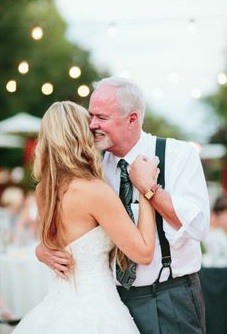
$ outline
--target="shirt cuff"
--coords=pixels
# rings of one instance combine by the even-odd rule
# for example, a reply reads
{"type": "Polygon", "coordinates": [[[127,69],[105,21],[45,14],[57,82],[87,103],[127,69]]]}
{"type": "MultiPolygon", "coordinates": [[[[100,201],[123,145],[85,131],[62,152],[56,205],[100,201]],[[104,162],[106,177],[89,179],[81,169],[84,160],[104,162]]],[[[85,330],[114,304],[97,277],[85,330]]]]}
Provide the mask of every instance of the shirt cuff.
{"type": "Polygon", "coordinates": [[[172,199],[173,206],[178,217],[182,224],[182,227],[178,230],[172,229],[168,231],[168,239],[171,245],[177,248],[182,246],[186,238],[187,239],[192,238],[195,240],[199,241],[203,239],[207,229],[205,223],[205,219],[199,207],[192,202],[188,205],[185,201],[179,198],[172,199]]]}

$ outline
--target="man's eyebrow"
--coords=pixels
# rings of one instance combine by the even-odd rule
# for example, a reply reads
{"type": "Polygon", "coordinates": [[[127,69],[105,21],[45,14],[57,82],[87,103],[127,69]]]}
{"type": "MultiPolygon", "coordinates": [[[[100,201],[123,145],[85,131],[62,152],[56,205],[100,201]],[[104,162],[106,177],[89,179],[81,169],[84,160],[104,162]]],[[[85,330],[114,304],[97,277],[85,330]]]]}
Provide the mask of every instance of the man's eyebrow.
{"type": "Polygon", "coordinates": [[[105,114],[106,113],[93,113],[89,111],[88,111],[90,116],[94,116],[93,115],[98,117],[103,116],[101,117],[106,117],[110,116],[105,114]]]}

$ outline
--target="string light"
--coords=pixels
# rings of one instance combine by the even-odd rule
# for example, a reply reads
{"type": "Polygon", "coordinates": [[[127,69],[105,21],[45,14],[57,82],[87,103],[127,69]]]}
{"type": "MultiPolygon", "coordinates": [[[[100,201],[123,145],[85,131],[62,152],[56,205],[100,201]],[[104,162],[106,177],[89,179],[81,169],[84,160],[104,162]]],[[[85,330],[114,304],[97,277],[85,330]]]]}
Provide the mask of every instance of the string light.
{"type": "Polygon", "coordinates": [[[29,69],[29,65],[27,61],[23,61],[19,64],[18,69],[18,70],[21,74],[25,74],[28,73],[29,69]]]}
{"type": "Polygon", "coordinates": [[[44,83],[41,88],[42,93],[45,95],[51,95],[53,92],[53,85],[50,83],[44,83]]]}
{"type": "Polygon", "coordinates": [[[188,22],[188,27],[187,25],[188,32],[192,34],[196,33],[198,29],[197,26],[195,19],[190,19],[188,22]]]}
{"type": "Polygon", "coordinates": [[[90,90],[88,86],[86,85],[81,85],[78,89],[77,91],[79,96],[84,97],[88,96],[90,92],[90,90]]]}
{"type": "Polygon", "coordinates": [[[33,28],[31,34],[32,38],[35,40],[39,40],[43,38],[43,29],[41,27],[37,26],[33,28]]]}
{"type": "Polygon", "coordinates": [[[69,76],[75,79],[76,78],[80,77],[81,73],[81,69],[77,66],[74,66],[70,68],[69,72],[69,76]]]}
{"type": "Polygon", "coordinates": [[[14,93],[17,89],[17,84],[15,80],[10,80],[6,85],[6,90],[10,92],[10,93],[14,93]]]}
{"type": "Polygon", "coordinates": [[[227,82],[227,78],[226,74],[222,73],[219,73],[218,76],[218,83],[221,85],[225,85],[227,82]]]}
{"type": "Polygon", "coordinates": [[[113,38],[114,37],[117,35],[117,27],[115,23],[113,22],[111,22],[108,27],[107,33],[109,37],[113,38]]]}

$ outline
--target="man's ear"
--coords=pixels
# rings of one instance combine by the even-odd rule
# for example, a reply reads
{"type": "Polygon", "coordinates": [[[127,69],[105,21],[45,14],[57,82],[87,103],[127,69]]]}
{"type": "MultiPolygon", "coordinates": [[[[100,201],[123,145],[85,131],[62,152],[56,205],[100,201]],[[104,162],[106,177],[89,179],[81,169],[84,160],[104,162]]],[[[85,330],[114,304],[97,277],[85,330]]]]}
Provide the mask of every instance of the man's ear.
{"type": "Polygon", "coordinates": [[[135,111],[131,111],[133,112],[130,112],[129,118],[130,122],[131,123],[132,123],[138,120],[138,115],[135,111]]]}

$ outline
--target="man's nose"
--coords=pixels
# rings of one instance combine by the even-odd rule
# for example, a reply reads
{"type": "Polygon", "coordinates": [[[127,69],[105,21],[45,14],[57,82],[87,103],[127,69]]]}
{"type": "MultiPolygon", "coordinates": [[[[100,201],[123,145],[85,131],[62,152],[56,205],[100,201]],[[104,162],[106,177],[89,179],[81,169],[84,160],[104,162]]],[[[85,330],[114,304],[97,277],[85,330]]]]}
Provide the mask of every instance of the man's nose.
{"type": "Polygon", "coordinates": [[[100,126],[99,125],[97,118],[93,116],[93,117],[90,118],[90,125],[89,125],[91,130],[96,129],[100,126]]]}

